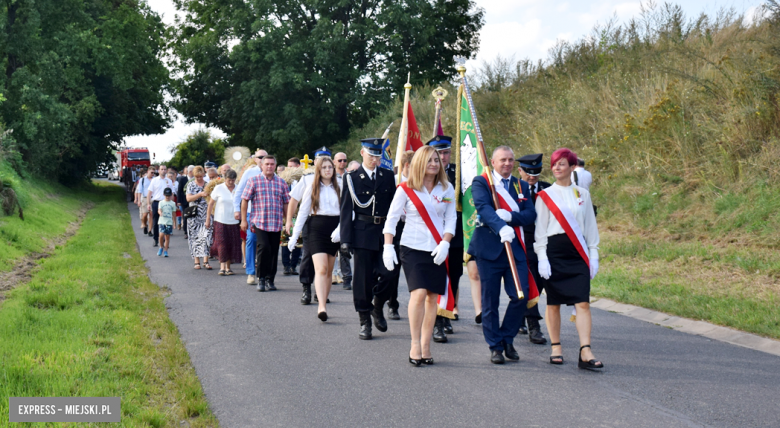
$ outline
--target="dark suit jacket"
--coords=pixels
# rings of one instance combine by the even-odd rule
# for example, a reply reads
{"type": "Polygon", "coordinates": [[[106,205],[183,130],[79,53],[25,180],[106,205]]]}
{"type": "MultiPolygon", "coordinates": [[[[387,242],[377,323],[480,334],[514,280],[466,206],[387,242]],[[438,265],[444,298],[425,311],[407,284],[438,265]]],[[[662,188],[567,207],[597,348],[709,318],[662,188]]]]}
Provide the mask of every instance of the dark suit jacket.
{"type": "MultiPolygon", "coordinates": [[[[536,260],[536,255],[533,248],[533,245],[535,241],[534,234],[535,236],[535,222],[528,225],[523,226],[524,233],[526,246],[529,255],[529,259],[536,260]]],[[[538,181],[538,186],[540,191],[545,189],[551,186],[551,184],[543,181],[538,181]]],[[[531,198],[530,186],[529,188],[528,194],[525,194],[526,197],[531,198]]],[[[535,205],[535,200],[530,201],[535,205]]],[[[522,182],[527,184],[525,181],[521,180],[522,182]]]]}
{"type": "MultiPolygon", "coordinates": [[[[499,230],[504,226],[508,225],[514,227],[533,224],[536,218],[535,208],[528,198],[521,202],[517,200],[518,196],[513,185],[519,182],[522,194],[527,197],[529,190],[527,183],[519,181],[516,177],[512,177],[509,193],[519,205],[520,212],[512,212],[512,221],[508,223],[504,221],[497,215],[493,204],[489,186],[485,178],[478,176],[473,180],[471,189],[474,203],[481,221],[484,225],[475,229],[467,253],[479,259],[495,261],[503,254],[505,247],[500,241],[499,230]]],[[[526,256],[518,239],[514,239],[511,244],[515,261],[526,261],[526,256]]]]}
{"type": "Polygon", "coordinates": [[[382,232],[384,221],[379,224],[375,224],[352,218],[352,214],[381,217],[387,217],[390,205],[395,193],[395,180],[392,171],[378,167],[375,171],[377,181],[373,182],[362,166],[350,173],[345,174],[341,199],[340,227],[341,243],[349,244],[353,248],[381,251],[384,243],[384,237],[382,232]],[[348,187],[347,175],[351,177],[357,199],[362,203],[366,202],[375,194],[375,207],[371,204],[366,208],[360,208],[354,204],[348,187]]]}
{"type": "MultiPolygon", "coordinates": [[[[456,219],[456,232],[454,236],[451,241],[451,248],[464,248],[463,231],[462,216],[462,212],[458,211],[456,219]]],[[[455,172],[456,164],[450,164],[447,171],[448,180],[455,189],[455,184],[456,176],[455,172]]]]}

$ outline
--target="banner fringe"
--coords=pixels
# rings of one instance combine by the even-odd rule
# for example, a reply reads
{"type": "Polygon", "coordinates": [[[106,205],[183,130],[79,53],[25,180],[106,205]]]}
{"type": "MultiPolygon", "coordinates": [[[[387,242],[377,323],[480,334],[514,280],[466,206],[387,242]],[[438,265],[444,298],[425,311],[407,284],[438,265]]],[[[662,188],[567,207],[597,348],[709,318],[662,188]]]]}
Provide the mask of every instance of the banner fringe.
{"type": "Polygon", "coordinates": [[[445,317],[451,319],[455,319],[454,313],[451,311],[447,311],[447,310],[440,307],[438,307],[437,310],[437,316],[440,316],[445,317]]]}

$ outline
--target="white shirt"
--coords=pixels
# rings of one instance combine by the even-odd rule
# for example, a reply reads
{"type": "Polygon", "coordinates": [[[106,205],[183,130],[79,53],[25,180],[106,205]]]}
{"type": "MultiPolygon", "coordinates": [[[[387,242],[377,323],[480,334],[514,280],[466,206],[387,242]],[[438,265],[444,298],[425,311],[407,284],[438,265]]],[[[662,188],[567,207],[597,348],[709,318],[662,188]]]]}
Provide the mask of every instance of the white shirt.
{"type": "Polygon", "coordinates": [[[366,173],[370,180],[375,178],[375,170],[377,169],[370,169],[364,164],[362,164],[362,166],[366,173]]]}
{"type": "Polygon", "coordinates": [[[583,168],[583,167],[577,166],[571,176],[572,183],[575,183],[574,173],[576,172],[577,176],[577,181],[576,185],[588,191],[592,182],[592,174],[583,168]]]}
{"type": "MultiPolygon", "coordinates": [[[[414,204],[408,197],[404,189],[399,186],[396,191],[388,213],[383,232],[395,236],[397,223],[404,214],[406,215],[406,222],[400,242],[402,246],[421,251],[433,251],[437,245],[431,233],[414,204]]],[[[427,197],[435,208],[436,214],[444,221],[444,234],[449,233],[455,236],[456,220],[456,207],[453,186],[447,182],[447,190],[443,188],[442,183],[438,183],[430,193],[423,185],[421,200],[426,202],[423,198],[427,197]]]]}
{"type": "MultiPolygon", "coordinates": [[[[261,169],[257,166],[253,166],[245,171],[242,176],[237,186],[236,186],[233,198],[233,205],[234,213],[240,213],[241,209],[241,203],[242,199],[241,197],[249,179],[262,173],[261,169]]],[[[248,203],[247,212],[251,212],[252,203],[248,203]]]]}
{"type": "Polygon", "coordinates": [[[300,203],[304,199],[304,195],[308,189],[310,189],[314,178],[314,174],[309,174],[302,176],[300,180],[294,185],[290,193],[290,198],[294,199],[300,203]]]}
{"type": "MultiPolygon", "coordinates": [[[[320,187],[319,206],[316,215],[321,216],[340,216],[340,211],[339,199],[333,183],[326,185],[319,183],[320,187]]],[[[312,198],[313,186],[308,186],[305,190],[295,223],[294,232],[295,236],[299,236],[312,210],[312,198]]],[[[340,189],[342,183],[341,179],[337,179],[340,189]]]]}
{"type": "Polygon", "coordinates": [[[151,201],[161,201],[165,199],[163,192],[165,188],[170,188],[176,194],[173,184],[170,179],[165,177],[159,176],[154,178],[153,178],[146,192],[151,192],[152,194],[151,201]]]}
{"type": "Polygon", "coordinates": [[[134,193],[139,193],[145,198],[149,189],[149,187],[153,178],[149,178],[145,175],[138,180],[138,184],[136,187],[136,192],[134,193]]]}
{"type": "Polygon", "coordinates": [[[238,224],[240,222],[234,218],[233,205],[233,199],[236,188],[235,186],[232,193],[228,188],[225,182],[216,186],[215,187],[211,194],[211,198],[215,201],[214,216],[214,221],[228,225],[238,224]]]}
{"type": "MultiPolygon", "coordinates": [[[[556,183],[544,190],[547,192],[555,192],[558,197],[573,214],[583,234],[589,250],[598,250],[599,236],[596,220],[589,192],[573,184],[567,187],[560,186],[556,183]],[[580,205],[575,192],[575,188],[579,193],[583,203],[580,205]]],[[[540,260],[547,259],[547,249],[548,237],[565,233],[563,228],[548,208],[543,199],[538,197],[535,206],[537,216],[534,249],[540,260]]]]}

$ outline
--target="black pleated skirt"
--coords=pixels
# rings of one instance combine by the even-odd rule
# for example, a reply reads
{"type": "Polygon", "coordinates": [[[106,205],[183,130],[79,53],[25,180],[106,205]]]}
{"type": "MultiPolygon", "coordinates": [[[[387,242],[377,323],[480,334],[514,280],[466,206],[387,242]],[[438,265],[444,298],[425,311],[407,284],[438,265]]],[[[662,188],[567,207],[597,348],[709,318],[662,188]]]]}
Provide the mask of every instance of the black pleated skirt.
{"type": "Polygon", "coordinates": [[[547,254],[551,267],[551,278],[546,281],[545,288],[547,295],[547,304],[554,305],[567,305],[584,302],[589,302],[590,288],[590,274],[588,266],[565,233],[548,237],[547,254]]]}
{"type": "Polygon", "coordinates": [[[308,218],[307,222],[308,234],[306,238],[309,251],[311,254],[326,253],[331,256],[335,256],[339,249],[340,244],[331,242],[331,235],[339,224],[340,220],[339,216],[321,216],[315,215],[308,218]]]}
{"type": "Polygon", "coordinates": [[[446,279],[447,275],[446,264],[437,265],[433,262],[433,258],[429,251],[421,251],[402,246],[400,248],[400,259],[406,278],[408,286],[410,292],[414,290],[422,288],[437,294],[444,294],[446,289],[446,279]]]}

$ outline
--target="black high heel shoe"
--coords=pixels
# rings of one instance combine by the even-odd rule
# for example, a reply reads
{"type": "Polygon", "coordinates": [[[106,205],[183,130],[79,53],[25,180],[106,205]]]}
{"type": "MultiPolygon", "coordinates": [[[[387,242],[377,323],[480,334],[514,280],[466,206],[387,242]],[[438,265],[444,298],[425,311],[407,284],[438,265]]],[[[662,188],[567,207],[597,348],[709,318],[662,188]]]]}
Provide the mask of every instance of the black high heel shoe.
{"type": "Polygon", "coordinates": [[[432,357],[430,358],[422,358],[421,360],[422,364],[431,365],[435,364],[434,363],[434,359],[432,357]]]}
{"type": "Polygon", "coordinates": [[[595,371],[604,367],[603,363],[597,360],[593,359],[587,361],[583,361],[581,353],[583,348],[590,348],[590,345],[584,345],[580,347],[578,367],[582,369],[592,370],[595,371]]]}
{"type": "MultiPolygon", "coordinates": [[[[563,355],[553,355],[551,356],[550,357],[550,364],[559,365],[563,365],[564,361],[563,355]]],[[[555,346],[561,346],[560,342],[556,343],[551,343],[551,348],[555,346]]]]}
{"type": "Polygon", "coordinates": [[[317,314],[317,317],[323,322],[327,321],[328,317],[327,313],[326,311],[322,311],[317,314]]]}
{"type": "Polygon", "coordinates": [[[414,359],[410,357],[409,358],[409,363],[417,367],[419,367],[422,363],[422,359],[414,359]]]}

